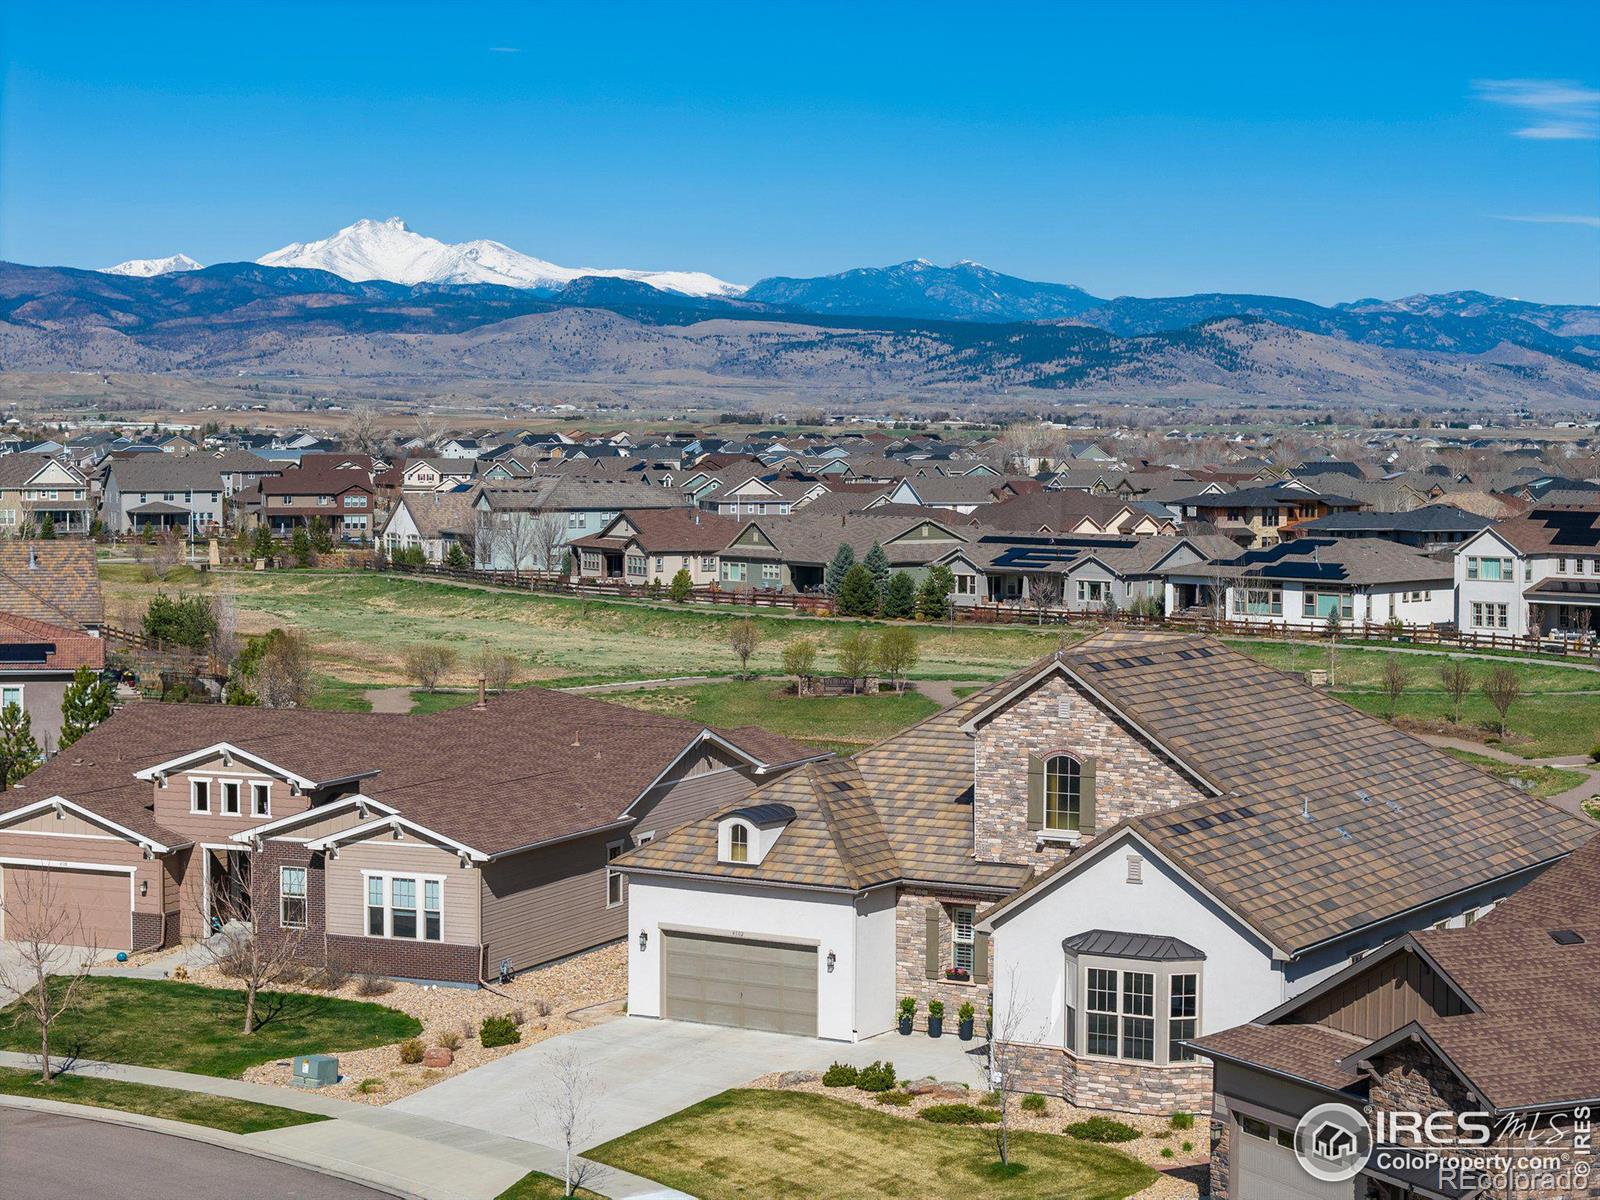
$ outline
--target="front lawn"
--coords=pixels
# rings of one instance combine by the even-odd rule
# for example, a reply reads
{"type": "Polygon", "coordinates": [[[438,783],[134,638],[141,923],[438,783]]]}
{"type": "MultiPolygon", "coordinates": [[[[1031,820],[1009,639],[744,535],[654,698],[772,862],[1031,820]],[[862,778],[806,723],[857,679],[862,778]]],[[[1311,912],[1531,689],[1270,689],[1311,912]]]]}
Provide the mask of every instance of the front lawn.
{"type": "Polygon", "coordinates": [[[241,1134],[288,1127],[328,1119],[318,1114],[207,1094],[77,1074],[58,1075],[49,1086],[40,1084],[37,1071],[0,1068],[0,1093],[117,1110],[190,1123],[241,1134]]]}
{"type": "MultiPolygon", "coordinates": [[[[383,1005],[294,993],[261,993],[257,999],[258,1030],[249,1036],[242,1033],[244,996],[240,991],[167,981],[94,976],[81,983],[81,1004],[52,1027],[52,1054],[236,1078],[251,1066],[304,1053],[336,1053],[390,1044],[422,1033],[417,1019],[383,1005]]],[[[32,1053],[38,1050],[37,1027],[24,1016],[11,1022],[14,1006],[0,1011],[0,1049],[32,1053]]]]}
{"type": "Polygon", "coordinates": [[[1018,1132],[1012,1135],[1012,1170],[1002,1175],[997,1168],[992,1128],[980,1130],[907,1120],[829,1098],[793,1092],[733,1089],[587,1152],[585,1157],[643,1176],[707,1200],[744,1200],[750,1196],[824,1200],[1033,1200],[1069,1196],[1077,1200],[1121,1200],[1155,1181],[1157,1173],[1119,1151],[1054,1135],[1018,1132]]]}
{"type": "MultiPolygon", "coordinates": [[[[528,1174],[500,1194],[495,1200],[563,1200],[566,1194],[561,1179],[536,1171],[528,1174]]],[[[599,1194],[581,1187],[573,1194],[580,1200],[602,1200],[599,1194]]]]}
{"type": "Polygon", "coordinates": [[[1581,770],[1505,763],[1489,757],[1450,747],[1442,747],[1444,752],[1506,782],[1524,789],[1531,795],[1544,799],[1565,792],[1585,782],[1587,774],[1581,770]]]}

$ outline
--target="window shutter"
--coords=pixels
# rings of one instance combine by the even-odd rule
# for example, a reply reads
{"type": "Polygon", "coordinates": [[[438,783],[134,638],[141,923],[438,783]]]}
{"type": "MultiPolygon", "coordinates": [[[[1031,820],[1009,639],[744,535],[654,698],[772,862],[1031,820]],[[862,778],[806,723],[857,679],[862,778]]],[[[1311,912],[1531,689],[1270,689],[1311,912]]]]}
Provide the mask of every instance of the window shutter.
{"type": "Polygon", "coordinates": [[[1095,798],[1096,760],[1086,756],[1080,763],[1080,832],[1087,834],[1094,832],[1096,825],[1096,802],[1095,798]]]}
{"type": "Polygon", "coordinates": [[[990,934],[977,931],[974,935],[972,979],[974,983],[987,983],[989,979],[989,958],[990,934]]]}
{"type": "Polygon", "coordinates": [[[1044,761],[1036,755],[1028,755],[1027,829],[1038,830],[1044,827],[1044,761]]]}
{"type": "Polygon", "coordinates": [[[925,911],[925,977],[931,979],[939,978],[940,973],[940,911],[938,905],[930,905],[925,911]]]}

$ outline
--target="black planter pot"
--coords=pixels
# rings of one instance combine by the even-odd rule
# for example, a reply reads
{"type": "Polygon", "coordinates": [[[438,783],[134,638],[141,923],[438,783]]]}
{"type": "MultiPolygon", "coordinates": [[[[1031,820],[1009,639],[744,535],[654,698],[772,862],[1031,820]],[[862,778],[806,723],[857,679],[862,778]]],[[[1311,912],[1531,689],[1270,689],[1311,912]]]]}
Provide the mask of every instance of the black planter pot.
{"type": "Polygon", "coordinates": [[[900,1034],[904,1036],[909,1036],[913,1031],[913,1018],[909,1017],[900,1017],[898,1024],[898,1029],[900,1034]]]}
{"type": "Polygon", "coordinates": [[[930,1016],[928,1019],[928,1032],[930,1037],[937,1038],[942,1036],[942,1030],[943,1018],[930,1016]]]}
{"type": "Polygon", "coordinates": [[[972,1040],[974,1032],[974,1020],[970,1019],[959,1022],[958,1031],[959,1039],[963,1041],[968,1041],[972,1040]]]}

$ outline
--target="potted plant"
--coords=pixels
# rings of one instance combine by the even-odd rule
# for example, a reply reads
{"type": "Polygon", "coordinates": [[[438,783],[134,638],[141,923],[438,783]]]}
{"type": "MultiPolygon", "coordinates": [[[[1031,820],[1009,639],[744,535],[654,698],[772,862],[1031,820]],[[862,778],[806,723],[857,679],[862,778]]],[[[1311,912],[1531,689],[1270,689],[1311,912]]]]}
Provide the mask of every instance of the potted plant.
{"type": "Polygon", "coordinates": [[[946,969],[945,975],[948,980],[962,982],[969,982],[971,979],[971,973],[969,969],[957,966],[946,969]]]}
{"type": "Polygon", "coordinates": [[[908,1036],[912,1033],[916,1002],[915,998],[907,996],[902,998],[899,1002],[898,1027],[901,1035],[908,1036]]]}
{"type": "Polygon", "coordinates": [[[960,1040],[969,1041],[973,1039],[975,1011],[974,1006],[969,1002],[963,1002],[958,1009],[958,1018],[959,1022],[958,1031],[960,1040]]]}
{"type": "Polygon", "coordinates": [[[930,1037],[937,1038],[942,1036],[942,1023],[944,1012],[944,1003],[939,1000],[931,1000],[928,1005],[928,1030],[930,1037]]]}

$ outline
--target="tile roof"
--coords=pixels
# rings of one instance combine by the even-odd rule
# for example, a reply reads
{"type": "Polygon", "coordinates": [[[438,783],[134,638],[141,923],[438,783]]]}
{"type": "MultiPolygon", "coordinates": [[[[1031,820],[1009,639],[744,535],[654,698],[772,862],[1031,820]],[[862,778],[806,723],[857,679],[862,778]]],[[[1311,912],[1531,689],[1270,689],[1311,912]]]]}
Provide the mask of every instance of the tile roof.
{"type": "Polygon", "coordinates": [[[0,611],[51,623],[72,626],[99,626],[104,620],[104,606],[93,544],[83,540],[24,540],[9,538],[0,540],[0,611]]]}
{"type": "Polygon", "coordinates": [[[51,647],[34,661],[11,657],[0,658],[0,674],[28,674],[39,671],[74,670],[83,665],[97,670],[105,666],[105,641],[78,628],[57,625],[10,613],[0,612],[0,644],[51,647]]]}

